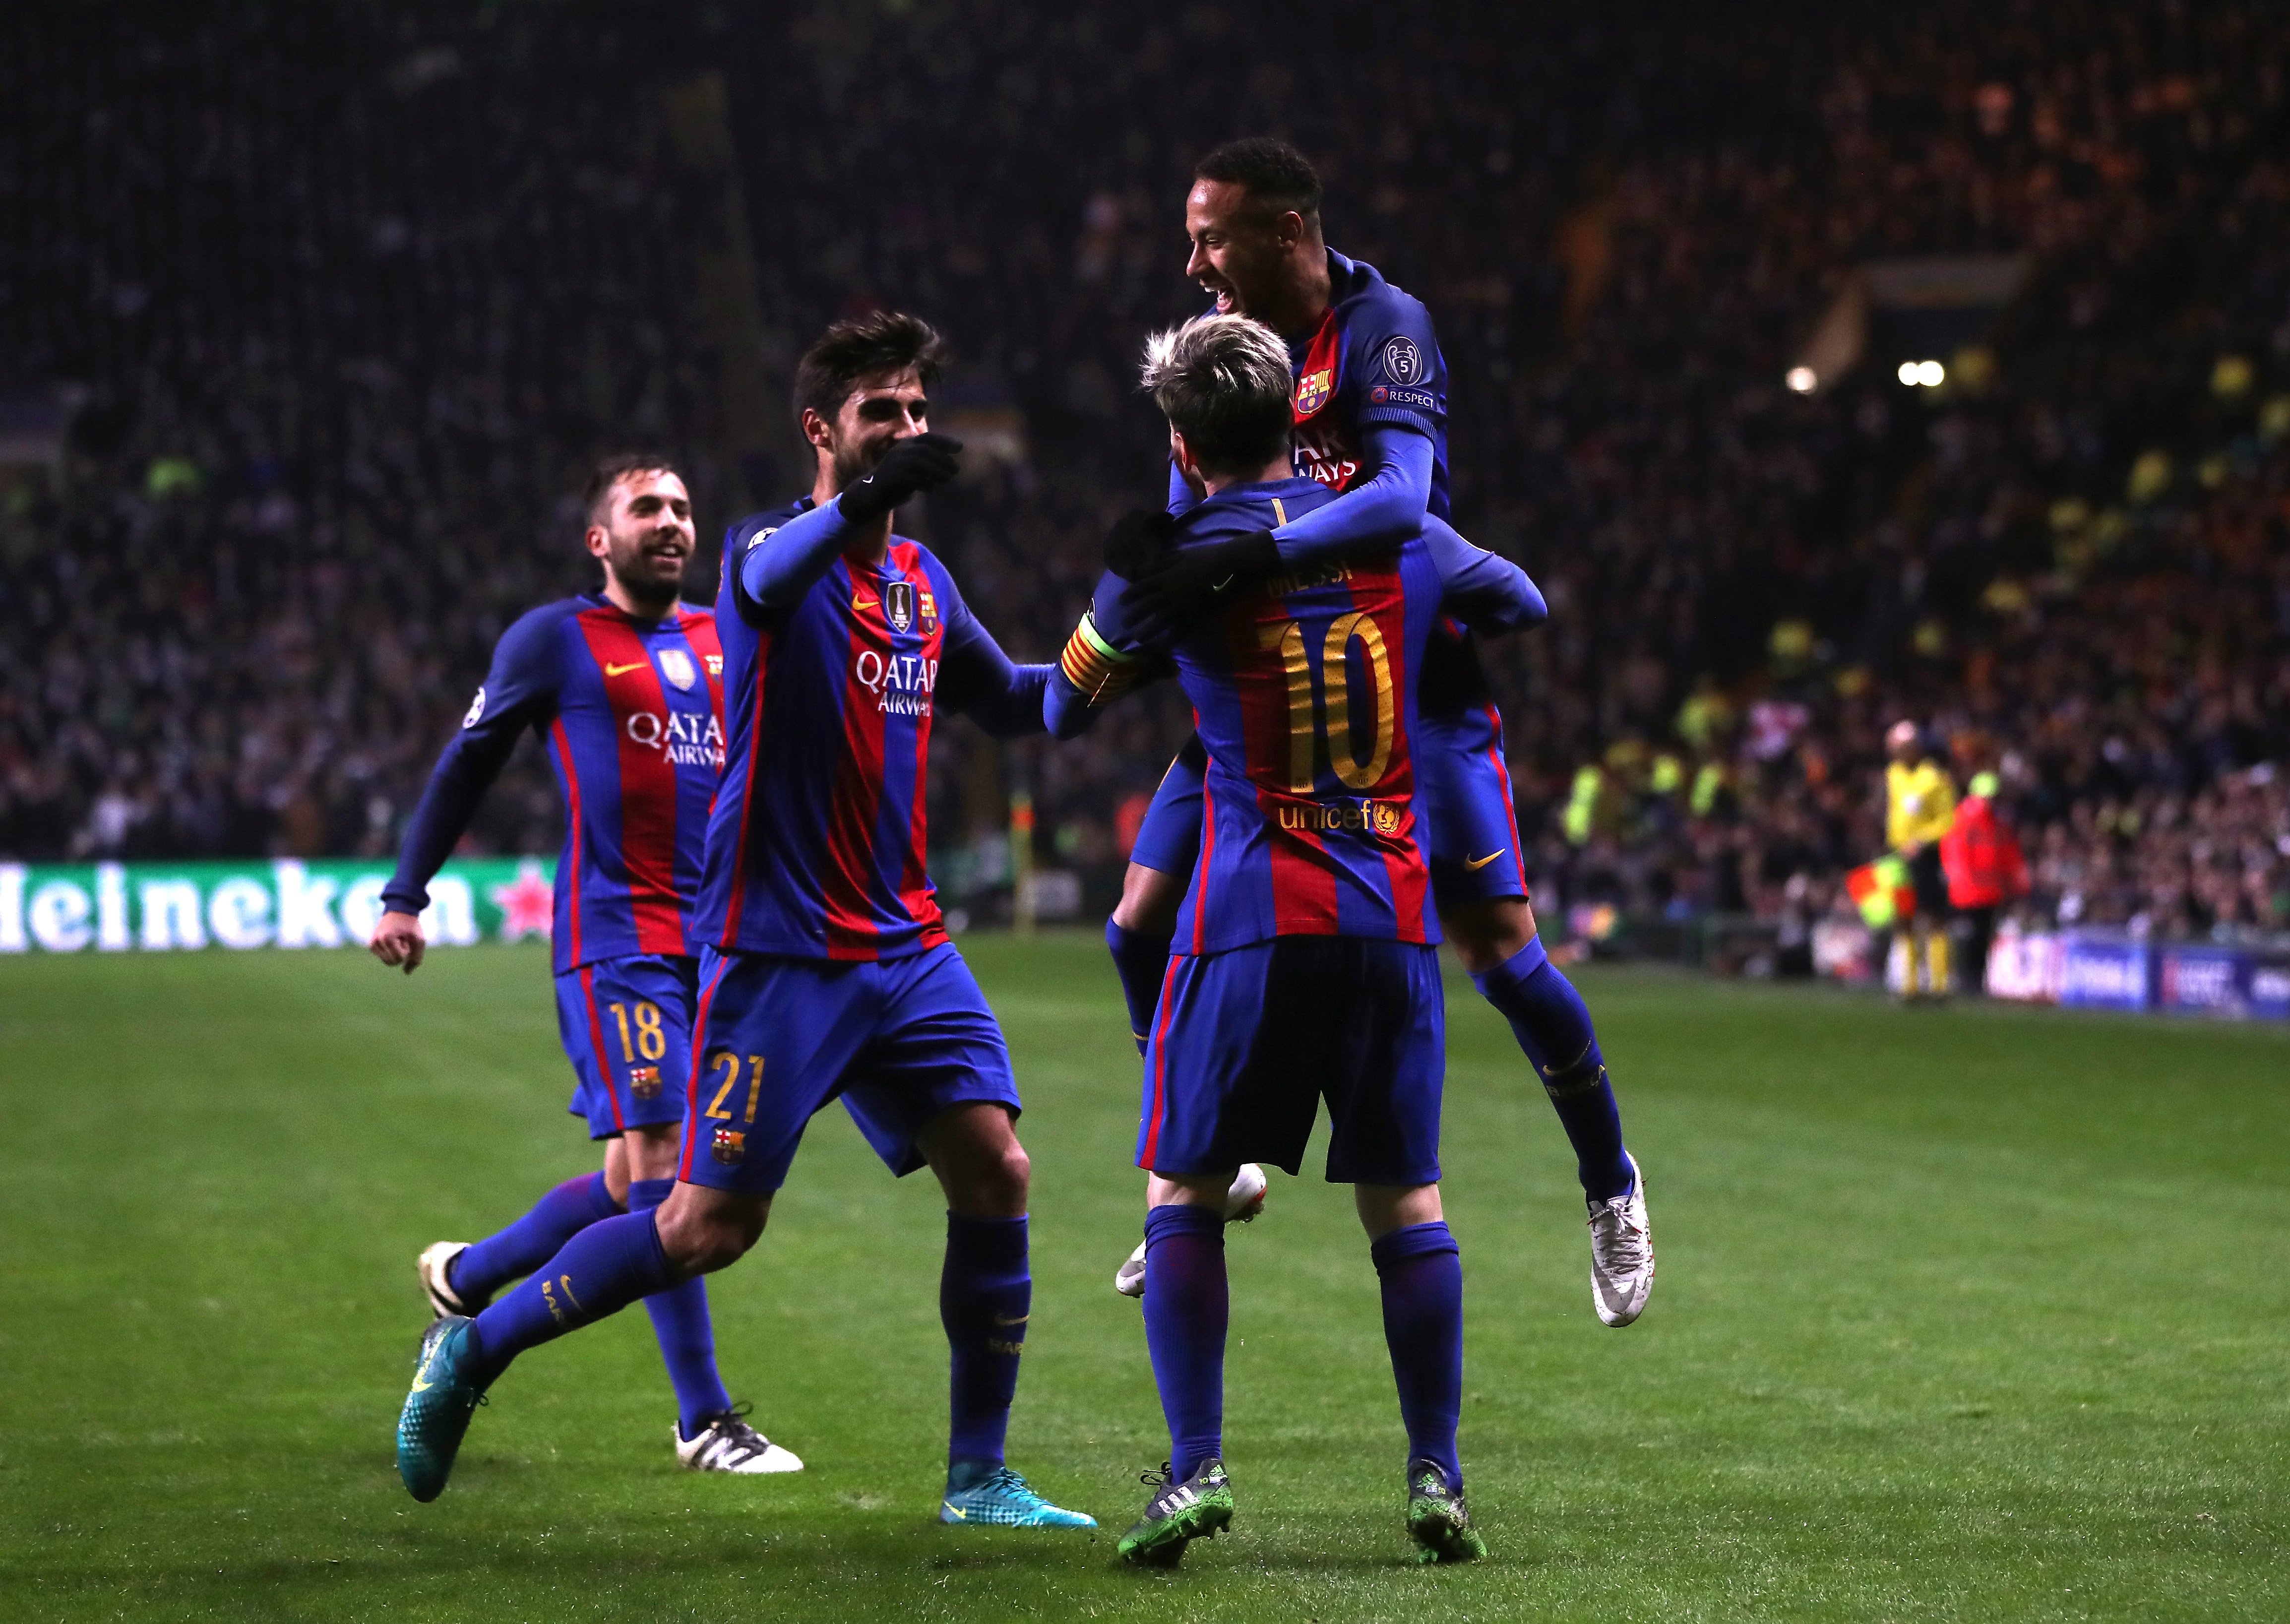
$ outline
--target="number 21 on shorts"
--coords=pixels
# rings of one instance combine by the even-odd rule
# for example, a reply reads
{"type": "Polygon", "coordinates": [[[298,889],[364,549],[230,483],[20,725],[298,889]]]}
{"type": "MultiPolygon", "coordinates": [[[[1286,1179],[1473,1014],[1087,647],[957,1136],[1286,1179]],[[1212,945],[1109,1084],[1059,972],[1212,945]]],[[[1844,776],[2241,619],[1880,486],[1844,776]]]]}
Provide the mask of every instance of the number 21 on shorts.
{"type": "Polygon", "coordinates": [[[704,1114],[709,1120],[733,1121],[735,1113],[725,1103],[741,1080],[743,1058],[746,1064],[747,1086],[740,1119],[749,1126],[755,1122],[757,1101],[766,1058],[760,1055],[740,1056],[730,1052],[720,1052],[709,1057],[708,1068],[720,1073],[720,1084],[704,1114]]]}

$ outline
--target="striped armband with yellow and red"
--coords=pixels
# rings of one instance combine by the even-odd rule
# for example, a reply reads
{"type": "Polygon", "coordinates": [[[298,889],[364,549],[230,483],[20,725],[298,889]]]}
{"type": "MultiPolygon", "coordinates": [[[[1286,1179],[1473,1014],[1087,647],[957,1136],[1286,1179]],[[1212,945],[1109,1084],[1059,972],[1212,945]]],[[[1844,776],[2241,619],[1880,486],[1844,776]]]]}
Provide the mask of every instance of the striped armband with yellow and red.
{"type": "Polygon", "coordinates": [[[1085,612],[1069,637],[1061,658],[1061,668],[1067,679],[1094,706],[1104,704],[1125,692],[1134,683],[1141,663],[1137,654],[1121,652],[1098,634],[1092,614],[1085,612]]]}

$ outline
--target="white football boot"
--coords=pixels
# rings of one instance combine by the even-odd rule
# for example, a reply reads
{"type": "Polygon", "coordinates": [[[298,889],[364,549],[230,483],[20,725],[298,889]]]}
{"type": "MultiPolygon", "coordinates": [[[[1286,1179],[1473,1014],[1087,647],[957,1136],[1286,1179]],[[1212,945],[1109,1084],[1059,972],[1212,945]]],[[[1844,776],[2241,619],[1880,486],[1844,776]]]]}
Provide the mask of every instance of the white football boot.
{"type": "Polygon", "coordinates": [[[454,1316],[474,1316],[490,1304],[490,1297],[466,1302],[450,1285],[450,1268],[453,1260],[469,1247],[468,1243],[437,1242],[426,1248],[417,1259],[417,1273],[435,1320],[454,1316]]]}
{"type": "Polygon", "coordinates": [[[1634,1158],[1624,1152],[1632,1172],[1632,1187],[1626,1195],[1588,1204],[1591,1242],[1593,1299],[1597,1316],[1606,1326],[1618,1328],[1629,1325],[1644,1311],[1656,1272],[1642,1172],[1634,1158]]]}
{"type": "Polygon", "coordinates": [[[688,1441],[682,1437],[679,1426],[671,1429],[681,1466],[689,1470],[752,1474],[795,1473],[804,1469],[804,1462],[788,1449],[771,1442],[745,1420],[749,1406],[744,1404],[713,1418],[698,1436],[688,1441]]]}
{"type": "MultiPolygon", "coordinates": [[[[1254,1164],[1242,1164],[1229,1189],[1224,1209],[1227,1222],[1251,1222],[1262,1212],[1268,1194],[1268,1181],[1261,1167],[1254,1164]]],[[[1114,1284],[1118,1294],[1141,1299],[1145,1292],[1146,1245],[1142,1241],[1117,1270],[1114,1284]]]]}

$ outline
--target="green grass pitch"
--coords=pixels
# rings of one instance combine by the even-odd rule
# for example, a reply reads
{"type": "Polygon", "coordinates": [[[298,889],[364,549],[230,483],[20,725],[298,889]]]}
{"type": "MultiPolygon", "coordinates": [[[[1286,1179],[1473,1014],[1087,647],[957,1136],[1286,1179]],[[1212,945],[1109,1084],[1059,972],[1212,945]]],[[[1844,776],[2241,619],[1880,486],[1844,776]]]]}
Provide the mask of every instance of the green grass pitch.
{"type": "Polygon", "coordinates": [[[727,1380],[812,1468],[794,1479],[694,1477],[675,1468],[668,1393],[645,1316],[635,1312],[531,1355],[498,1386],[440,1502],[416,1507],[394,1476],[391,1428],[423,1317],[410,1265],[424,1243],[483,1235],[594,1160],[573,1118],[539,949],[449,951],[408,982],[350,953],[31,958],[0,964],[0,1057],[15,1151],[0,1188],[0,1619],[641,1620],[824,1619],[2279,1619],[2289,1616],[2290,1032],[1998,1009],[1904,1012],[1841,994],[1728,986],[1653,972],[1584,972],[1649,1188],[1662,1274],[1645,1319],[1617,1333],[1591,1315],[1581,1212],[1562,1135],[1495,1016],[1451,981],[1447,1208],[1463,1246],[1469,1315],[1463,1457],[1490,1563],[1429,1572],[1404,1564],[1399,1432],[1365,1249],[1341,1189],[1276,1175],[1268,1217],[1235,1235],[1228,1439],[1241,1516],[1173,1574],[1120,1571],[1112,1551],[1165,1449],[1136,1309],[1109,1282],[1139,1231],[1133,1060],[1103,952],[1079,935],[965,942],[1014,1047],[1036,1172],[1036,1306],[1011,1454],[1041,1488],[1106,1524],[1097,1538],[936,1525],[945,1372],[935,1307],[941,1211],[927,1177],[893,1183],[838,1111],[820,1117],[762,1248],[713,1288],[727,1380]]]}

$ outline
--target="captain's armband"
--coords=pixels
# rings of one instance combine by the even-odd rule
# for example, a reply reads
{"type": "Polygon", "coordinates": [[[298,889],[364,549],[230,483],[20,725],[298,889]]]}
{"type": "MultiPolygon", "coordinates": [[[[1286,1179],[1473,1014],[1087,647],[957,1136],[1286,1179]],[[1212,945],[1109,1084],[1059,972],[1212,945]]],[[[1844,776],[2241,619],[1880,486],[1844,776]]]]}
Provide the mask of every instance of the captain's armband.
{"type": "Polygon", "coordinates": [[[1141,665],[1140,655],[1118,652],[1098,633],[1092,614],[1085,612],[1069,637],[1061,658],[1061,668],[1069,682],[1086,697],[1092,706],[1102,705],[1127,692],[1135,683],[1141,665]]]}

